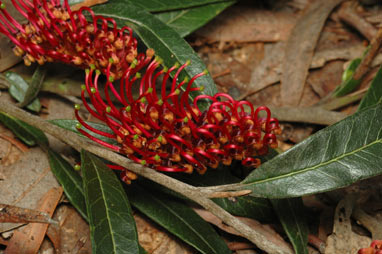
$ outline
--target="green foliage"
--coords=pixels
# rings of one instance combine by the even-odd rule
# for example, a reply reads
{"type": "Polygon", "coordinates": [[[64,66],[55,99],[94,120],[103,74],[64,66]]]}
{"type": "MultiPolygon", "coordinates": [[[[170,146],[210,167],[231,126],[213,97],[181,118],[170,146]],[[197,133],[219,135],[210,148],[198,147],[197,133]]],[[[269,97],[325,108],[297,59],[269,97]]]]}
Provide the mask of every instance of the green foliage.
{"type": "Polygon", "coordinates": [[[354,80],[353,76],[357,68],[361,62],[362,60],[359,58],[355,58],[350,64],[344,72],[342,78],[342,82],[336,89],[333,94],[337,97],[343,96],[351,92],[355,89],[357,88],[361,81],[362,80],[354,80]]]}
{"type": "Polygon", "coordinates": [[[15,135],[25,143],[30,146],[37,144],[45,146],[49,145],[48,144],[48,140],[44,133],[40,130],[26,123],[7,114],[3,112],[0,112],[0,121],[11,130],[12,130],[15,135]]]}
{"type": "Polygon", "coordinates": [[[194,31],[201,27],[209,21],[215,17],[225,9],[235,3],[237,1],[224,1],[226,2],[211,3],[211,4],[195,7],[175,10],[157,13],[155,13],[155,16],[167,25],[173,28],[180,36],[184,37],[190,34],[194,31]]]}
{"type": "Polygon", "coordinates": [[[66,196],[72,204],[87,222],[88,218],[86,209],[85,198],[82,183],[82,179],[78,173],[74,171],[74,167],[70,164],[58,154],[50,149],[48,151],[48,155],[50,167],[53,173],[63,188],[66,196]]]}
{"type": "Polygon", "coordinates": [[[289,199],[272,199],[270,200],[288,237],[292,244],[294,248],[296,254],[308,254],[308,249],[307,245],[308,241],[308,228],[305,216],[303,203],[301,198],[291,198],[289,199]]]}
{"type": "Polygon", "coordinates": [[[231,253],[224,241],[218,236],[211,226],[198,215],[187,205],[179,201],[162,194],[156,193],[152,193],[134,184],[135,185],[129,187],[128,192],[129,199],[134,207],[140,210],[144,214],[163,227],[204,254],[218,254],[231,253]]]}
{"type": "MultiPolygon", "coordinates": [[[[7,72],[5,76],[10,85],[9,90],[9,92],[17,101],[22,103],[22,102],[30,100],[32,101],[25,107],[28,109],[37,112],[39,112],[41,108],[41,104],[37,98],[31,100],[31,96],[35,97],[38,92],[33,91],[37,88],[31,86],[31,90],[29,89],[29,85],[21,76],[14,72],[7,72]],[[27,91],[29,91],[28,96],[25,95],[27,95],[27,91]]],[[[34,81],[33,84],[38,85],[38,82],[34,81]]],[[[36,80],[36,75],[34,80],[36,80]]]]}
{"type": "MultiPolygon", "coordinates": [[[[185,40],[175,31],[166,25],[153,15],[146,11],[129,3],[128,3],[117,0],[106,4],[94,7],[93,9],[97,15],[102,15],[106,17],[113,17],[119,26],[130,25],[146,46],[155,50],[156,54],[162,58],[166,66],[172,66],[177,62],[182,64],[191,61],[191,64],[185,68],[185,72],[190,78],[204,71],[206,67],[199,57],[185,40]]],[[[203,94],[214,95],[217,91],[216,87],[210,75],[208,74],[197,79],[194,83],[197,86],[204,86],[203,94]]],[[[201,93],[200,92],[190,95],[193,97],[201,93]]],[[[180,76],[179,78],[181,81],[184,77],[180,76]]],[[[203,110],[203,104],[200,109],[203,110]]]]}
{"type": "MultiPolygon", "coordinates": [[[[53,119],[55,120],[50,120],[49,122],[64,129],[71,131],[81,136],[81,138],[85,136],[81,134],[76,127],[77,123],[78,125],[78,120],[60,119],[53,119]]],[[[92,127],[102,131],[105,132],[113,134],[112,130],[106,125],[105,124],[89,122],[85,122],[92,127]]],[[[117,144],[117,140],[109,138],[95,133],[91,133],[93,136],[99,139],[109,143],[112,144],[117,144]]]]}
{"type": "Polygon", "coordinates": [[[258,169],[254,171],[242,182],[243,188],[252,190],[254,195],[262,197],[277,198],[296,197],[330,190],[343,187],[351,184],[359,180],[382,174],[382,165],[381,161],[382,155],[382,105],[378,104],[344,119],[336,124],[328,127],[320,131],[292,148],[261,165],[258,169]]]}
{"type": "Polygon", "coordinates": [[[376,104],[381,102],[382,96],[382,65],[381,65],[372,82],[366,94],[361,101],[357,111],[359,111],[368,107],[376,104]]]}
{"type": "Polygon", "coordinates": [[[120,181],[110,169],[99,159],[88,152],[82,150],[81,155],[81,169],[83,177],[83,182],[87,212],[89,220],[93,253],[139,253],[139,248],[138,239],[135,222],[131,212],[130,205],[120,181]]]}
{"type": "Polygon", "coordinates": [[[203,6],[217,3],[228,2],[230,1],[225,0],[161,0],[163,1],[149,0],[142,1],[136,0],[129,0],[127,1],[136,6],[148,10],[146,11],[155,12],[162,12],[181,9],[185,9],[190,8],[203,6]]]}

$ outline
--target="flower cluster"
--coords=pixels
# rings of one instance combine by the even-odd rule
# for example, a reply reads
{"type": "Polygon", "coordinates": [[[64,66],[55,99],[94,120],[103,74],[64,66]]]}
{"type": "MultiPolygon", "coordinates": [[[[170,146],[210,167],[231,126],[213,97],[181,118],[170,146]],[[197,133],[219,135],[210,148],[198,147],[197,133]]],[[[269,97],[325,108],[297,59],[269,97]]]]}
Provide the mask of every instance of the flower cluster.
{"type": "MultiPolygon", "coordinates": [[[[119,91],[113,84],[114,79],[106,72],[107,81],[104,87],[105,101],[101,96],[99,83],[100,71],[93,66],[86,70],[86,82],[82,89],[82,96],[83,104],[94,117],[106,123],[115,134],[103,132],[95,129],[88,125],[79,115],[79,105],[76,105],[76,116],[80,124],[77,126],[80,132],[94,141],[125,155],[136,162],[153,168],[160,171],[173,172],[185,172],[190,173],[194,170],[204,174],[208,167],[215,168],[221,163],[229,166],[233,160],[240,160],[243,165],[255,167],[259,165],[260,161],[256,156],[263,155],[268,152],[268,147],[277,147],[276,134],[281,133],[277,119],[271,117],[271,113],[267,107],[261,107],[254,109],[252,104],[246,101],[236,101],[227,94],[219,93],[213,96],[199,95],[190,104],[189,99],[191,92],[203,90],[203,87],[192,86],[195,80],[207,72],[200,73],[189,80],[177,81],[182,70],[190,63],[188,62],[182,65],[176,64],[170,68],[160,68],[161,61],[158,57],[151,60],[153,52],[149,49],[146,55],[140,54],[125,71],[119,83],[119,91]],[[118,145],[110,144],[93,136],[91,132],[116,140],[118,145]],[[202,112],[197,105],[200,100],[209,100],[211,104],[207,110],[202,112]],[[133,96],[133,83],[139,84],[139,95],[133,96]],[[87,102],[84,93],[88,93],[94,111],[87,102]],[[145,71],[142,76],[138,71],[144,67],[145,71]],[[260,117],[260,111],[265,111],[265,117],[260,117]],[[110,93],[115,98],[116,103],[111,99],[110,93]],[[160,83],[159,90],[155,84],[160,83]],[[171,73],[173,78],[169,80],[171,73]]],[[[129,177],[122,176],[128,181],[131,177],[131,172],[129,177]]],[[[114,63],[110,58],[109,67],[114,63]]]]}
{"type": "MultiPolygon", "coordinates": [[[[162,60],[154,56],[154,50],[150,49],[143,53],[137,53],[137,41],[132,35],[132,31],[128,26],[118,29],[115,20],[95,15],[91,9],[83,7],[77,11],[71,10],[66,0],[62,6],[59,0],[12,0],[14,7],[28,20],[28,24],[19,24],[6,10],[4,4],[0,2],[0,32],[9,37],[15,45],[15,54],[23,57],[26,65],[36,62],[42,64],[48,61],[57,61],[75,65],[85,69],[85,84],[82,88],[82,102],[91,115],[108,125],[112,133],[104,132],[89,125],[79,115],[79,105],[75,105],[75,115],[79,122],[77,128],[82,134],[104,146],[114,150],[141,164],[149,166],[159,171],[174,172],[194,172],[204,173],[208,167],[215,168],[221,164],[230,165],[234,159],[241,161],[243,165],[256,167],[261,163],[258,157],[267,153],[269,147],[277,147],[276,135],[280,130],[277,119],[271,118],[271,114],[267,106],[254,109],[252,104],[246,101],[236,101],[227,94],[219,93],[213,96],[200,95],[190,101],[192,92],[203,90],[203,87],[194,87],[194,81],[207,72],[201,73],[191,78],[179,81],[181,72],[191,63],[176,64],[170,68],[161,67],[162,60]],[[208,101],[210,105],[204,112],[197,106],[199,101],[208,101]],[[103,73],[106,77],[106,84],[101,86],[100,77],[103,73]],[[116,142],[107,142],[102,138],[97,138],[95,133],[116,142]],[[139,89],[138,94],[133,92],[135,86],[139,89]],[[115,80],[119,80],[119,87],[115,86],[115,80]]],[[[110,165],[111,168],[122,170],[122,179],[127,182],[137,176],[119,166],[110,165]]]]}
{"type": "Polygon", "coordinates": [[[12,0],[13,5],[18,11],[23,16],[29,21],[27,24],[21,24],[16,20],[7,12],[5,4],[0,1],[0,32],[6,35],[16,45],[14,49],[15,54],[19,56],[23,56],[25,64],[29,65],[33,62],[42,63],[56,61],[75,65],[85,69],[92,64],[105,73],[109,63],[109,58],[113,59],[114,64],[110,69],[110,75],[116,78],[120,78],[125,70],[137,56],[137,40],[133,37],[131,28],[126,26],[118,29],[115,20],[97,15],[88,7],[83,7],[77,11],[71,11],[67,0],[64,0],[64,6],[61,5],[60,0],[16,0],[12,0]],[[89,22],[85,17],[86,12],[90,17],[89,22]]]}
{"type": "Polygon", "coordinates": [[[382,240],[374,240],[368,248],[363,248],[358,251],[358,254],[382,254],[382,240]]]}

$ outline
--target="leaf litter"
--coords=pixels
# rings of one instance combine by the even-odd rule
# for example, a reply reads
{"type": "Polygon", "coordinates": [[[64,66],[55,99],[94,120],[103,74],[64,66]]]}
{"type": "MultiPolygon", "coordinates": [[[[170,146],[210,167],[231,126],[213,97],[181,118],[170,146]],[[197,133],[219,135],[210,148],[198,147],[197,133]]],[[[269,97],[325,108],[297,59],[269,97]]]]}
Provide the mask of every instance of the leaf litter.
{"type": "MultiPolygon", "coordinates": [[[[286,5],[280,4],[257,7],[252,13],[246,6],[237,5],[232,9],[228,8],[220,17],[192,35],[188,39],[203,57],[212,74],[217,74],[215,81],[219,86],[220,90],[229,92],[237,98],[245,98],[257,104],[270,104],[277,107],[283,107],[288,105],[279,98],[284,85],[279,83],[283,78],[283,68],[297,69],[301,70],[299,82],[292,82],[301,87],[295,89],[287,88],[288,92],[297,94],[290,97],[293,105],[297,105],[296,101],[300,102],[300,107],[313,103],[329,94],[338,84],[338,77],[346,61],[361,56],[366,46],[361,42],[366,39],[357,34],[342,23],[345,18],[337,14],[337,10],[327,19],[323,29],[319,27],[312,31],[321,36],[315,45],[316,38],[309,35],[302,38],[311,38],[311,44],[303,63],[303,68],[297,68],[294,62],[301,63],[301,58],[294,57],[283,62],[285,52],[288,48],[287,43],[296,20],[302,17],[304,9],[310,8],[309,1],[293,0],[286,5]],[[241,19],[240,13],[246,14],[241,19]],[[227,74],[217,75],[223,72],[227,74]]],[[[0,203],[13,204],[22,207],[34,208],[44,192],[31,195],[39,185],[45,185],[46,177],[53,188],[57,184],[40,161],[45,155],[37,148],[30,148],[23,154],[10,142],[0,138],[0,152],[2,160],[13,157],[9,164],[0,164],[0,193],[7,193],[0,196],[0,203]],[[25,186],[8,183],[22,181],[25,186]],[[29,177],[16,177],[27,173],[29,177]],[[29,200],[29,204],[24,205],[24,200],[29,200]],[[31,160],[33,165],[26,167],[31,160]]],[[[359,237],[360,232],[354,233],[351,226],[352,219],[349,214],[350,205],[343,205],[342,200],[336,210],[334,219],[335,229],[320,235],[321,240],[327,243],[326,253],[335,253],[336,248],[349,248],[344,246],[350,238],[356,242],[354,250],[360,245],[367,246],[371,237],[359,237]],[[333,234],[330,238],[326,238],[329,233],[333,234]]],[[[85,243],[85,247],[80,247],[82,237],[88,238],[85,222],[80,220],[79,214],[67,205],[61,205],[54,218],[60,221],[61,230],[65,229],[67,236],[63,237],[63,232],[58,234],[48,228],[47,235],[51,238],[55,248],[73,236],[76,224],[81,224],[81,230],[61,250],[79,248],[85,253],[89,250],[89,238],[85,243]],[[66,228],[65,224],[72,224],[66,228]]],[[[146,227],[147,217],[136,218],[141,242],[150,253],[192,253],[186,246],[169,236],[158,227],[146,227]],[[141,227],[145,232],[139,232],[141,227]]],[[[71,105],[56,96],[43,94],[50,99],[44,117],[52,119],[61,114],[68,119],[73,119],[71,105]]],[[[321,128],[317,125],[309,124],[297,125],[293,123],[287,123],[292,125],[292,133],[285,140],[286,147],[290,147],[302,140],[306,136],[321,128]]],[[[380,27],[380,11],[358,5],[357,15],[376,27],[380,27]]],[[[59,94],[79,95],[79,90],[57,89],[55,77],[47,76],[51,83],[45,82],[42,89],[49,90],[59,94]]],[[[10,60],[9,49],[2,44],[5,40],[0,39],[0,69],[12,67],[15,60],[10,60]]],[[[72,151],[58,142],[55,146],[74,161],[72,151]]],[[[371,69],[382,63],[382,54],[377,54],[371,69]]],[[[349,114],[355,111],[351,107],[346,105],[340,110],[349,114]]],[[[66,72],[62,79],[71,84],[75,83],[66,72]]],[[[367,227],[367,222],[358,221],[375,235],[375,230],[367,227]]],[[[236,242],[230,237],[225,237],[227,241],[236,242]]],[[[375,220],[379,216],[368,214],[375,220]]],[[[370,213],[370,207],[366,207],[365,211],[370,213]]],[[[335,206],[332,202],[331,207],[335,206]]]]}

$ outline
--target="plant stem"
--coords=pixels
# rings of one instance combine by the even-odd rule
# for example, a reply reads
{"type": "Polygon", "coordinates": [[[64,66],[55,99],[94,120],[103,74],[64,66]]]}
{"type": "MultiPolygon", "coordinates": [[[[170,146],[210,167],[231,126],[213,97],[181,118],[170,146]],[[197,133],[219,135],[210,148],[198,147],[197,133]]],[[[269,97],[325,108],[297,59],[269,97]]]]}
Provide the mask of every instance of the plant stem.
{"type": "Polygon", "coordinates": [[[153,181],[181,194],[197,203],[215,215],[228,225],[229,225],[257,246],[263,250],[270,254],[293,254],[292,249],[280,246],[264,236],[241,221],[210,200],[200,189],[184,183],[151,169],[135,163],[127,158],[82,138],[72,132],[65,130],[46,121],[19,108],[4,100],[0,100],[0,110],[29,124],[40,129],[78,150],[84,149],[111,162],[129,169],[129,170],[153,181]]]}

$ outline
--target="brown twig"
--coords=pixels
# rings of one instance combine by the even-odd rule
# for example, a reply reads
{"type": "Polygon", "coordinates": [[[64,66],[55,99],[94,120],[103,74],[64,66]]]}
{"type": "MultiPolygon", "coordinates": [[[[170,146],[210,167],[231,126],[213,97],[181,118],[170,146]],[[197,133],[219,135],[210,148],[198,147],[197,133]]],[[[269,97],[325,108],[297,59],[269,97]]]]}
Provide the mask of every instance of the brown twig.
{"type": "Polygon", "coordinates": [[[28,147],[23,144],[17,140],[2,133],[0,133],[0,138],[1,138],[9,142],[13,145],[17,147],[20,151],[25,153],[26,152],[29,150],[28,147]]]}
{"type": "Polygon", "coordinates": [[[349,4],[350,3],[344,3],[344,5],[343,5],[338,13],[338,17],[343,21],[353,27],[357,30],[370,41],[374,38],[377,32],[377,29],[363,18],[363,17],[359,16],[349,4]]]}
{"type": "Polygon", "coordinates": [[[308,243],[313,246],[317,249],[318,249],[320,253],[325,253],[325,246],[326,248],[325,242],[321,240],[321,239],[314,235],[310,234],[308,236],[308,243]]]}
{"type": "Polygon", "coordinates": [[[84,149],[113,163],[127,168],[131,171],[151,180],[181,194],[197,203],[218,217],[225,223],[239,232],[258,247],[270,254],[291,254],[294,252],[289,248],[284,248],[275,244],[262,234],[253,229],[226,211],[211,200],[207,198],[206,194],[199,188],[194,187],[160,173],[154,170],[135,163],[123,156],[95,144],[78,136],[74,133],[63,129],[22,110],[7,102],[0,100],[0,111],[3,111],[10,115],[20,119],[31,125],[36,127],[73,147],[77,150],[84,149]]]}
{"type": "Polygon", "coordinates": [[[359,80],[366,74],[370,67],[371,63],[377,54],[382,44],[382,28],[380,28],[371,42],[370,47],[365,56],[362,60],[360,64],[354,73],[353,78],[353,79],[358,80],[359,80]]]}
{"type": "Polygon", "coordinates": [[[208,195],[208,198],[221,198],[238,197],[248,195],[253,191],[250,190],[241,190],[241,191],[223,192],[215,192],[208,195]]]}

